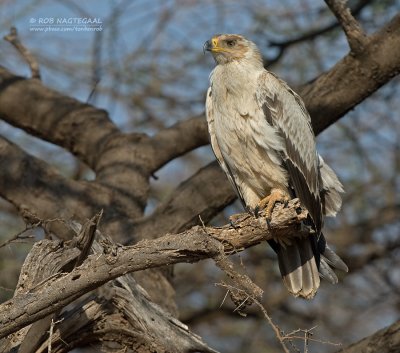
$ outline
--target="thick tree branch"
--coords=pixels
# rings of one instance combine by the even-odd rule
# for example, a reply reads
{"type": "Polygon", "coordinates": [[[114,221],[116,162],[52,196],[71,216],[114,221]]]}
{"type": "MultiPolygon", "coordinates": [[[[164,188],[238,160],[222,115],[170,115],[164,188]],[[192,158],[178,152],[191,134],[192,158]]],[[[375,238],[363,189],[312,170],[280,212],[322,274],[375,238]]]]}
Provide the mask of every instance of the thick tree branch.
{"type": "Polygon", "coordinates": [[[147,201],[149,186],[150,169],[153,151],[147,142],[149,138],[142,134],[122,134],[109,118],[107,112],[63,95],[44,86],[40,81],[32,79],[26,79],[14,75],[0,66],[0,118],[14,126],[21,128],[33,135],[60,146],[71,152],[88,165],[96,172],[96,181],[103,187],[108,187],[118,197],[119,201],[133,216],[141,215],[147,201]]]}
{"type": "MultiPolygon", "coordinates": [[[[70,180],[64,177],[44,162],[26,153],[17,146],[4,138],[0,137],[0,165],[8,167],[0,168],[0,195],[15,205],[21,215],[31,223],[36,223],[36,218],[43,219],[51,219],[55,218],[83,220],[103,209],[109,216],[105,215],[102,222],[102,229],[112,232],[127,232],[132,231],[133,221],[130,217],[129,210],[119,204],[118,199],[114,199],[115,195],[109,188],[91,182],[70,180]]],[[[49,230],[55,232],[64,239],[69,239],[72,235],[58,222],[54,222],[49,225],[49,230]]]]}
{"type": "Polygon", "coordinates": [[[197,116],[177,123],[169,128],[162,130],[152,138],[152,145],[157,151],[154,155],[152,170],[155,171],[162,167],[165,164],[173,159],[182,155],[198,147],[208,144],[209,142],[207,127],[208,126],[204,123],[206,118],[203,114],[202,116],[197,116]]]}
{"type": "Polygon", "coordinates": [[[178,186],[167,200],[162,204],[149,216],[138,222],[135,227],[135,232],[140,239],[146,234],[157,237],[168,232],[179,232],[192,226],[197,224],[201,224],[201,220],[206,224],[217,214],[236,199],[236,194],[227,180],[224,173],[215,161],[201,169],[190,178],[185,181],[178,186]]]}
{"type": "Polygon", "coordinates": [[[374,334],[367,337],[358,342],[347,347],[337,352],[338,353],[368,353],[372,352],[387,353],[396,353],[400,351],[400,321],[395,322],[395,323],[388,327],[378,331],[374,334]]]}
{"type": "Polygon", "coordinates": [[[93,169],[97,169],[97,159],[111,137],[119,132],[108,116],[107,112],[63,95],[46,87],[38,80],[27,79],[14,75],[4,68],[0,66],[0,118],[14,126],[21,128],[35,136],[60,146],[71,152],[93,169]]]}
{"type": "MultiPolygon", "coordinates": [[[[89,256],[80,266],[67,273],[61,273],[48,279],[26,293],[20,293],[10,300],[0,305],[0,337],[3,337],[62,308],[89,291],[99,287],[109,281],[127,273],[183,262],[194,262],[207,258],[219,257],[224,252],[237,252],[268,239],[296,234],[300,236],[305,236],[309,230],[301,228],[301,221],[307,217],[306,213],[300,210],[298,200],[292,200],[287,208],[277,205],[274,210],[271,228],[268,228],[263,217],[257,219],[246,214],[239,216],[235,222],[235,228],[229,225],[221,228],[203,227],[197,226],[178,234],[166,235],[155,240],[144,240],[134,246],[126,247],[120,246],[105,240],[101,242],[102,251],[89,256]]],[[[35,246],[45,245],[49,241],[45,240],[35,246]]]]}
{"type": "MultiPolygon", "coordinates": [[[[151,301],[148,295],[136,282],[132,276],[126,275],[108,283],[97,291],[84,296],[60,312],[59,310],[35,322],[31,325],[9,335],[0,342],[0,351],[7,352],[17,350],[22,353],[35,352],[48,352],[47,348],[50,343],[58,353],[68,352],[78,345],[91,344],[95,341],[108,342],[117,342],[123,347],[128,346],[134,350],[135,347],[146,347],[151,351],[190,352],[194,351],[205,352],[216,352],[210,348],[196,335],[162,308],[151,301]],[[48,336],[48,329],[51,325],[52,318],[57,324],[52,336],[48,336]]],[[[22,269],[21,274],[14,296],[35,292],[37,288],[51,283],[51,279],[70,271],[82,264],[82,260],[86,257],[87,245],[91,243],[99,219],[93,218],[82,227],[74,222],[69,225],[78,234],[72,241],[63,243],[46,240],[40,243],[36,243],[26,259],[22,269]]],[[[104,249],[96,241],[93,245],[94,252],[100,257],[104,249]]],[[[53,302],[52,298],[48,298],[49,306],[53,302]]]]}

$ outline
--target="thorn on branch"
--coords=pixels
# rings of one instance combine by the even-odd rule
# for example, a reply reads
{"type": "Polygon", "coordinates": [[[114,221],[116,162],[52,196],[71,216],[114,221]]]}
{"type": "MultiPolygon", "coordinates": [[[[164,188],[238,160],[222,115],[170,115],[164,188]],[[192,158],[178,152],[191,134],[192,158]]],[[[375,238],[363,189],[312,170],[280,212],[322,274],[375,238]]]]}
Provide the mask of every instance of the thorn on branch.
{"type": "Polygon", "coordinates": [[[15,27],[11,27],[9,35],[4,36],[4,40],[8,41],[9,43],[13,45],[29,66],[31,72],[32,78],[36,79],[41,80],[41,77],[39,65],[36,59],[32,53],[22,44],[18,36],[17,30],[15,27]]]}
{"type": "Polygon", "coordinates": [[[344,31],[352,53],[356,54],[360,54],[364,49],[368,43],[368,38],[362,28],[360,24],[353,16],[347,4],[347,0],[324,0],[337,19],[344,31]]]}

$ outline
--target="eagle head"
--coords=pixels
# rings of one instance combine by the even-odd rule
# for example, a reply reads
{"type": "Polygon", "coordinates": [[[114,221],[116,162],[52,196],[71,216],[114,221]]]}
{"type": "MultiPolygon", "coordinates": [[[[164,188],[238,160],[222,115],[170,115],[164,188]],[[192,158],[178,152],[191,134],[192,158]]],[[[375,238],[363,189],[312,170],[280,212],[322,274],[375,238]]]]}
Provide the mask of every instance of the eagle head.
{"type": "Polygon", "coordinates": [[[262,64],[262,60],[261,55],[257,47],[254,43],[242,36],[237,34],[218,34],[213,36],[210,40],[206,41],[203,47],[204,52],[209,51],[211,52],[217,64],[225,64],[236,61],[246,60],[250,60],[257,64],[262,64]]]}

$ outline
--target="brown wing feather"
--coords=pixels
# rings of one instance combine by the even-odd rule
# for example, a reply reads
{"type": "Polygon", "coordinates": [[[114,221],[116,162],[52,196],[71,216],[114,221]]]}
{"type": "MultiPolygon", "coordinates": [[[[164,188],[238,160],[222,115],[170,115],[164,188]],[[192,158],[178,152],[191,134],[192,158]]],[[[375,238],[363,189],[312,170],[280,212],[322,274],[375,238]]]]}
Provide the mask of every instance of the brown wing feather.
{"type": "Polygon", "coordinates": [[[283,139],[285,145],[282,155],[284,165],[288,171],[290,178],[289,182],[293,189],[296,195],[307,209],[312,219],[318,235],[320,233],[323,223],[322,203],[319,190],[319,182],[318,157],[315,145],[315,139],[311,125],[310,118],[300,97],[287,86],[288,85],[267,71],[260,78],[258,94],[257,98],[266,118],[267,122],[276,128],[283,139]]]}

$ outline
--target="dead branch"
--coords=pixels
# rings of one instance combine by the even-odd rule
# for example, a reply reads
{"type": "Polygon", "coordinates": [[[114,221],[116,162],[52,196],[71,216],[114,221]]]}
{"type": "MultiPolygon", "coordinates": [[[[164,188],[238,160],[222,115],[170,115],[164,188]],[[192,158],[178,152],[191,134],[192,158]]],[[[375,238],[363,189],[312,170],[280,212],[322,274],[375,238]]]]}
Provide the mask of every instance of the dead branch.
{"type": "Polygon", "coordinates": [[[39,65],[34,55],[23,45],[18,36],[17,30],[15,27],[11,27],[9,35],[4,36],[4,40],[8,41],[9,43],[13,45],[29,66],[32,75],[32,79],[36,79],[41,80],[40,70],[39,65]]]}
{"type": "MultiPolygon", "coordinates": [[[[31,325],[9,335],[0,341],[0,351],[7,351],[17,350],[22,353],[34,352],[39,353],[48,352],[48,347],[52,347],[56,353],[68,352],[75,347],[87,343],[91,343],[95,340],[102,342],[112,341],[133,348],[146,346],[153,351],[185,352],[194,351],[215,353],[216,351],[207,346],[204,342],[170,314],[150,300],[148,295],[135,281],[132,276],[126,275],[108,283],[94,293],[90,293],[61,311],[59,310],[35,322],[31,325]],[[53,327],[54,320],[57,325],[53,327]]],[[[75,238],[67,243],[46,240],[35,245],[24,263],[15,296],[30,295],[47,284],[51,284],[53,279],[60,274],[70,271],[79,264],[93,238],[93,234],[98,220],[98,215],[82,227],[72,222],[71,227],[79,232],[75,238]]],[[[103,248],[99,243],[95,242],[92,246],[96,256],[101,256],[103,248]]],[[[54,304],[50,297],[49,306],[54,304]]],[[[90,269],[86,268],[87,271],[96,271],[96,269],[90,269]]],[[[31,311],[29,305],[26,310],[31,311]]],[[[112,243],[105,240],[108,245],[112,243]]]]}
{"type": "MultiPolygon", "coordinates": [[[[227,288],[228,291],[234,293],[239,293],[243,296],[241,297],[246,297],[257,305],[270,326],[271,326],[275,333],[275,335],[279,342],[282,348],[285,353],[290,353],[290,352],[285,342],[286,337],[284,337],[281,330],[272,320],[264,306],[260,303],[258,299],[251,294],[242,289],[231,286],[229,285],[223,284],[220,286],[227,288]]],[[[233,294],[236,295],[238,294],[233,294]]]]}
{"type": "MultiPolygon", "coordinates": [[[[280,206],[275,207],[270,229],[269,230],[263,217],[257,219],[246,214],[239,216],[235,222],[235,226],[228,225],[222,228],[204,227],[197,226],[178,234],[166,235],[155,240],[145,240],[138,243],[134,246],[126,247],[115,244],[108,240],[101,241],[102,251],[88,256],[81,266],[74,268],[71,272],[51,274],[47,280],[41,282],[27,292],[23,293],[19,290],[14,298],[0,305],[0,337],[3,337],[60,309],[77,298],[109,281],[127,273],[184,262],[194,262],[207,258],[214,258],[224,252],[240,251],[248,247],[277,236],[281,237],[288,234],[306,235],[306,231],[301,229],[300,225],[306,216],[304,211],[299,212],[299,203],[297,199],[291,201],[287,208],[280,206]]],[[[63,251],[61,242],[44,240],[35,244],[35,247],[45,246],[51,251],[63,251]]]]}
{"type": "Polygon", "coordinates": [[[338,20],[344,31],[346,35],[351,51],[355,54],[359,54],[363,52],[365,48],[368,43],[368,38],[362,29],[359,23],[353,16],[350,10],[347,6],[347,0],[325,0],[327,4],[331,10],[338,20]]]}

